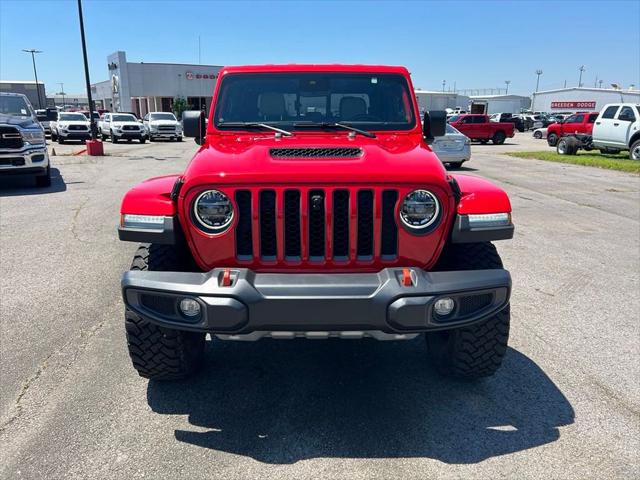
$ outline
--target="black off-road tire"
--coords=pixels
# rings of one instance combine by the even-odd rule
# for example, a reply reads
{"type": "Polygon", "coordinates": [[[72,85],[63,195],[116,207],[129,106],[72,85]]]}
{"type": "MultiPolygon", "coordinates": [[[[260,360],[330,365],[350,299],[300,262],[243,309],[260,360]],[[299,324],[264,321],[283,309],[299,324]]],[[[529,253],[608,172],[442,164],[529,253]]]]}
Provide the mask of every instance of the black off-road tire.
{"type": "MultiPolygon", "coordinates": [[[[186,378],[195,372],[201,366],[204,353],[205,341],[205,334],[198,332],[189,332],[161,327],[146,321],[127,308],[125,314],[125,325],[128,350],[134,367],[141,377],[157,380],[176,380],[186,378]]],[[[192,270],[192,259],[187,256],[173,246],[150,244],[152,245],[141,245],[135,255],[130,270],[175,271],[185,271],[192,270]]]]}
{"type": "Polygon", "coordinates": [[[501,145],[505,143],[506,137],[505,133],[501,131],[496,131],[498,132],[495,132],[492,138],[492,143],[496,145],[501,145]]]}
{"type": "Polygon", "coordinates": [[[558,139],[559,138],[557,134],[553,133],[547,135],[547,142],[550,147],[554,147],[557,145],[558,139]]]}
{"type": "Polygon", "coordinates": [[[640,140],[635,140],[631,145],[629,151],[629,159],[632,160],[636,160],[636,161],[640,160],[640,140]]]}
{"type": "Polygon", "coordinates": [[[44,175],[38,176],[35,177],[36,185],[36,187],[41,188],[51,187],[51,169],[49,164],[46,169],[46,173],[44,175]]]}
{"type": "Polygon", "coordinates": [[[452,170],[461,168],[464,162],[448,162],[449,169],[453,169],[452,170]]]}
{"type": "MultiPolygon", "coordinates": [[[[510,312],[508,304],[500,311],[481,323],[459,328],[429,333],[425,334],[430,357],[439,372],[443,375],[472,380],[493,375],[501,365],[507,349],[510,321],[510,312]]],[[[493,244],[487,243],[453,244],[447,245],[435,270],[474,270],[502,268],[502,261],[493,244]]]]}
{"type": "Polygon", "coordinates": [[[558,155],[576,155],[579,149],[579,144],[577,139],[573,137],[563,137],[558,140],[556,148],[558,155]]]}

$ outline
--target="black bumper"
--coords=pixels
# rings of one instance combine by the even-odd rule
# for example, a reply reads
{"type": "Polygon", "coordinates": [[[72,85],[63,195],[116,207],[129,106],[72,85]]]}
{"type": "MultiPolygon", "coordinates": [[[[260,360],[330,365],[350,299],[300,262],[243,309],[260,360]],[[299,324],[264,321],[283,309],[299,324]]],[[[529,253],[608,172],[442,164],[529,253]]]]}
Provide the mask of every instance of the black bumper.
{"type": "Polygon", "coordinates": [[[92,137],[90,132],[81,131],[83,132],[70,132],[64,135],[58,135],[58,137],[64,140],[88,140],[92,137]]]}
{"type": "Polygon", "coordinates": [[[114,134],[115,138],[119,140],[124,139],[128,140],[130,139],[134,139],[141,140],[142,138],[146,138],[146,134],[137,131],[135,132],[123,132],[119,134],[114,134]]]}
{"type": "Polygon", "coordinates": [[[206,273],[128,271],[122,278],[123,299],[127,307],[150,322],[176,329],[233,334],[242,334],[260,331],[351,331],[374,330],[391,333],[415,333],[453,328],[482,321],[503,308],[509,301],[511,282],[509,273],[505,270],[426,272],[418,268],[386,268],[376,273],[288,274],[256,273],[247,269],[230,269],[230,286],[224,286],[225,269],[216,269],[206,273]],[[178,304],[185,297],[195,299],[201,306],[201,315],[192,321],[180,313],[178,304]],[[445,318],[440,318],[433,310],[433,303],[440,297],[452,297],[457,307],[445,318]],[[405,270],[410,274],[411,285],[403,286],[408,274],[405,270]]]}

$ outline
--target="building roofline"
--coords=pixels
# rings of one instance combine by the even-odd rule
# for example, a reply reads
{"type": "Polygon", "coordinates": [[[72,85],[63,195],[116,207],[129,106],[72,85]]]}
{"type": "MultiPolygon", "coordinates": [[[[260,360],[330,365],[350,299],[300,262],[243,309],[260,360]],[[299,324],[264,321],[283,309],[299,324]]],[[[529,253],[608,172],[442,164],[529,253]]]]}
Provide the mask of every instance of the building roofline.
{"type": "Polygon", "coordinates": [[[532,95],[537,95],[547,93],[552,93],[572,91],[578,91],[601,92],[625,93],[630,94],[640,94],[640,90],[636,89],[631,90],[625,89],[602,88],[582,87],[568,87],[564,88],[540,91],[532,93],[532,95]]]}
{"type": "MultiPolygon", "coordinates": [[[[0,83],[4,83],[21,84],[36,84],[35,80],[28,81],[22,80],[0,80],[0,83]]],[[[46,83],[42,81],[38,81],[37,84],[42,85],[46,83]]]]}

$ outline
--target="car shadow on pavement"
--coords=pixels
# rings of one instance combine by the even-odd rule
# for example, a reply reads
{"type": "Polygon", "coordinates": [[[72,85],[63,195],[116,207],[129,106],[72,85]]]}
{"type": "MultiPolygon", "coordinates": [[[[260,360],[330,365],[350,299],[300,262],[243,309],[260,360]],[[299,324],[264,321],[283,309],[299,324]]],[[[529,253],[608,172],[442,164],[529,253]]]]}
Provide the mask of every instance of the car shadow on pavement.
{"type": "Polygon", "coordinates": [[[35,178],[31,175],[13,175],[0,177],[0,197],[32,195],[38,195],[51,193],[64,192],[67,188],[66,184],[60,172],[56,167],[51,167],[51,185],[48,187],[36,187],[35,182],[35,178]]]}
{"type": "Polygon", "coordinates": [[[264,340],[257,342],[208,342],[206,367],[191,380],[177,383],[148,382],[147,399],[152,411],[162,414],[186,415],[193,428],[172,431],[178,441],[220,451],[246,456],[265,463],[285,464],[316,457],[373,458],[425,457],[456,464],[468,464],[550,443],[560,438],[559,427],[574,423],[574,410],[557,386],[534,362],[514,349],[509,349],[503,367],[494,377],[477,382],[463,382],[439,377],[428,362],[424,338],[420,336],[409,342],[391,342],[332,340],[317,342],[310,340],[264,340]]]}

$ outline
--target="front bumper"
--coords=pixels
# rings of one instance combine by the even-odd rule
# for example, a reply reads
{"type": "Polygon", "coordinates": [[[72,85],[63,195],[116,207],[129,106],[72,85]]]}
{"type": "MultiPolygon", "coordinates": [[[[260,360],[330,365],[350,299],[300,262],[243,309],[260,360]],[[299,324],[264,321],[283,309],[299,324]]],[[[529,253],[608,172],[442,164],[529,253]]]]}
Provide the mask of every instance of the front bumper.
{"type": "Polygon", "coordinates": [[[149,131],[149,136],[155,138],[177,138],[182,136],[182,132],[170,131],[149,131]]]}
{"type": "Polygon", "coordinates": [[[426,272],[418,268],[387,268],[375,273],[335,274],[291,274],[257,273],[247,269],[215,269],[207,273],[128,271],[122,277],[123,300],[128,308],[148,321],[168,328],[233,335],[242,335],[257,332],[343,332],[378,331],[394,334],[416,333],[453,328],[481,322],[506,306],[509,301],[511,282],[509,273],[505,270],[426,272]],[[200,314],[194,321],[181,314],[178,305],[183,298],[195,299],[200,305],[200,314]],[[456,305],[453,312],[445,318],[439,317],[432,308],[437,298],[452,297],[456,305]]]}
{"type": "Polygon", "coordinates": [[[60,130],[58,133],[58,137],[62,138],[66,140],[88,140],[92,137],[90,131],[76,131],[70,130],[64,131],[60,130]]]}
{"type": "Polygon", "coordinates": [[[4,150],[0,151],[0,175],[23,174],[37,174],[46,173],[46,169],[49,164],[49,157],[46,147],[42,146],[27,146],[17,150],[4,150]]]}
{"type": "Polygon", "coordinates": [[[116,131],[118,132],[114,132],[114,134],[115,138],[119,140],[122,139],[137,139],[139,140],[143,138],[146,138],[146,132],[142,131],[116,131]]]}

